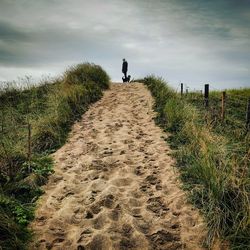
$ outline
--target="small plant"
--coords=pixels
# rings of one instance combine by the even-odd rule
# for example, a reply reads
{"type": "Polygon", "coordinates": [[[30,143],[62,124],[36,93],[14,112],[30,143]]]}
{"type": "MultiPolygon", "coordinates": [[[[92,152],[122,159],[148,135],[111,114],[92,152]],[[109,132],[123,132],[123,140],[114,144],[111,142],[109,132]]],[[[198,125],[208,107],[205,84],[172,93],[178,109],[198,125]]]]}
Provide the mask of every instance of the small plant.
{"type": "Polygon", "coordinates": [[[22,171],[33,173],[40,175],[44,177],[48,177],[52,172],[53,174],[53,160],[52,158],[45,155],[46,156],[37,157],[33,159],[33,160],[29,162],[25,162],[22,166],[22,171]]]}
{"type": "Polygon", "coordinates": [[[33,217],[33,208],[30,206],[25,206],[21,204],[16,200],[3,195],[0,195],[0,205],[5,211],[7,210],[10,216],[12,216],[18,224],[22,226],[26,226],[28,223],[33,217]]]}

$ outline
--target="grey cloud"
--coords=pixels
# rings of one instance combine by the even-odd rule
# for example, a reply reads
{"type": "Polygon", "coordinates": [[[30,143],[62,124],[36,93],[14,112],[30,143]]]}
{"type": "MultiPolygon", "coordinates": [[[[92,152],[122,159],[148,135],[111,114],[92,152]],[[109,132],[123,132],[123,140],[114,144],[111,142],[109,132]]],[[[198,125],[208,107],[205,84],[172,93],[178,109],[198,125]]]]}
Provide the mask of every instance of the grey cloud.
{"type": "Polygon", "coordinates": [[[0,0],[0,79],[6,78],[8,68],[12,68],[9,75],[13,77],[13,68],[19,68],[18,75],[21,71],[21,68],[30,69],[37,73],[42,68],[52,74],[63,70],[66,65],[83,61],[92,61],[103,65],[109,72],[114,80],[121,79],[120,64],[121,58],[126,57],[129,62],[130,73],[134,76],[141,76],[151,73],[162,75],[173,84],[183,81],[191,82],[194,86],[203,81],[219,81],[228,84],[239,81],[243,85],[249,84],[250,77],[247,68],[250,62],[249,52],[250,44],[250,10],[249,1],[243,0],[239,2],[234,0],[193,0],[189,1],[177,0],[109,0],[105,1],[97,0],[88,1],[84,0],[69,1],[65,0],[42,1],[20,0],[0,0]],[[3,74],[1,76],[1,66],[3,74]]]}
{"type": "MultiPolygon", "coordinates": [[[[28,36],[22,36],[20,40],[18,36],[15,36],[15,42],[10,44],[8,43],[0,45],[0,64],[4,65],[21,66],[28,66],[32,67],[41,66],[48,63],[52,63],[65,59],[78,61],[87,60],[90,56],[107,57],[105,58],[112,56],[110,45],[113,39],[100,39],[97,34],[81,34],[85,31],[79,31],[60,28],[55,29],[53,28],[49,28],[38,32],[36,31],[30,32],[28,36]],[[23,37],[25,37],[25,42],[23,41],[23,37]]],[[[112,52],[115,52],[119,54],[119,46],[113,43],[112,46],[112,52]]]]}
{"type": "Polygon", "coordinates": [[[23,41],[27,40],[28,38],[28,34],[25,32],[20,31],[17,27],[5,21],[1,21],[0,19],[0,41],[8,42],[23,41]]]}

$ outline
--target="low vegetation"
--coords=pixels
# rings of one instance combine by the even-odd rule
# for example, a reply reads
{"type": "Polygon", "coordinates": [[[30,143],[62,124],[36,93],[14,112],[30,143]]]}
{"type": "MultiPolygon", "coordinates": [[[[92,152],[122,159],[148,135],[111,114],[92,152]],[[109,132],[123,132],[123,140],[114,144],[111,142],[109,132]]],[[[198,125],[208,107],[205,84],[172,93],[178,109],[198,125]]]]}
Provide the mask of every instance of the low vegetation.
{"type": "Polygon", "coordinates": [[[209,230],[206,244],[211,245],[214,239],[219,236],[229,241],[232,249],[247,249],[250,245],[250,203],[249,199],[250,191],[250,175],[249,171],[250,161],[250,133],[246,131],[245,123],[246,101],[250,94],[250,89],[236,90],[232,90],[228,92],[227,105],[226,119],[221,121],[219,111],[217,115],[216,110],[220,110],[220,92],[213,92],[211,95],[211,105],[209,110],[203,108],[203,101],[200,93],[196,93],[190,94],[186,97],[182,97],[172,89],[160,78],[150,76],[141,80],[150,90],[155,99],[155,109],[158,114],[156,121],[166,130],[172,133],[168,140],[169,140],[179,167],[184,188],[190,191],[190,199],[196,206],[202,210],[207,220],[209,230]]]}
{"type": "Polygon", "coordinates": [[[65,142],[71,126],[88,108],[90,104],[101,98],[103,90],[109,88],[109,77],[106,73],[100,66],[88,63],[84,63],[72,67],[67,70],[63,76],[55,80],[47,81],[38,86],[29,86],[23,89],[9,86],[4,89],[0,90],[0,199],[0,249],[25,249],[25,245],[31,234],[27,229],[28,223],[33,219],[34,213],[34,203],[42,193],[40,186],[46,183],[48,175],[53,172],[53,162],[49,155],[51,153],[65,142]]]}

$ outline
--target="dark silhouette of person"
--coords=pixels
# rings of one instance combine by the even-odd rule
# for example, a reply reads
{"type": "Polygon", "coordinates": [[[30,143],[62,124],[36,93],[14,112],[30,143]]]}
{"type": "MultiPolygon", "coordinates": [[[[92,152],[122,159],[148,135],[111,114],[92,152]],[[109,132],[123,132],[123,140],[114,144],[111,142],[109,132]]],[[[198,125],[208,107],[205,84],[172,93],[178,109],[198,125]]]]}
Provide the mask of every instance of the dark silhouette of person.
{"type": "Polygon", "coordinates": [[[122,65],[122,72],[124,75],[125,79],[127,79],[128,64],[128,63],[124,57],[122,65]]]}

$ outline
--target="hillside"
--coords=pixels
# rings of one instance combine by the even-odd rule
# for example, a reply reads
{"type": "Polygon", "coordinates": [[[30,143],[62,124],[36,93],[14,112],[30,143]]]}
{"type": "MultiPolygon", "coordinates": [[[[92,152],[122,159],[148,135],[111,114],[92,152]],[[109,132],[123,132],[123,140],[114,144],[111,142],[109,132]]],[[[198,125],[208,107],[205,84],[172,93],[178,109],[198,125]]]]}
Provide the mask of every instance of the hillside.
{"type": "Polygon", "coordinates": [[[55,80],[43,82],[40,86],[27,86],[23,89],[11,87],[0,90],[0,206],[0,249],[26,249],[27,241],[31,235],[27,228],[28,223],[34,218],[34,208],[35,202],[42,193],[40,186],[46,184],[48,176],[53,172],[53,161],[50,154],[63,144],[66,140],[72,124],[87,110],[90,104],[101,98],[103,90],[109,88],[109,78],[105,71],[99,66],[87,63],[70,67],[62,76],[55,80]]]}
{"type": "Polygon", "coordinates": [[[246,127],[246,111],[247,101],[249,97],[249,89],[227,91],[225,119],[221,119],[220,97],[222,93],[216,92],[212,92],[209,100],[209,108],[204,108],[204,100],[200,93],[193,93],[183,96],[171,89],[167,83],[160,78],[150,76],[140,80],[146,84],[151,91],[156,101],[155,109],[158,114],[156,121],[161,126],[167,131],[171,131],[171,136],[167,139],[171,146],[175,150],[173,155],[176,159],[181,173],[181,178],[183,182],[183,188],[189,191],[190,201],[203,212],[206,219],[209,230],[208,237],[208,241],[212,242],[215,236],[219,235],[225,239],[231,242],[231,249],[248,249],[250,244],[250,209],[249,197],[250,191],[249,178],[250,174],[249,170],[250,162],[250,134],[246,127]]]}

